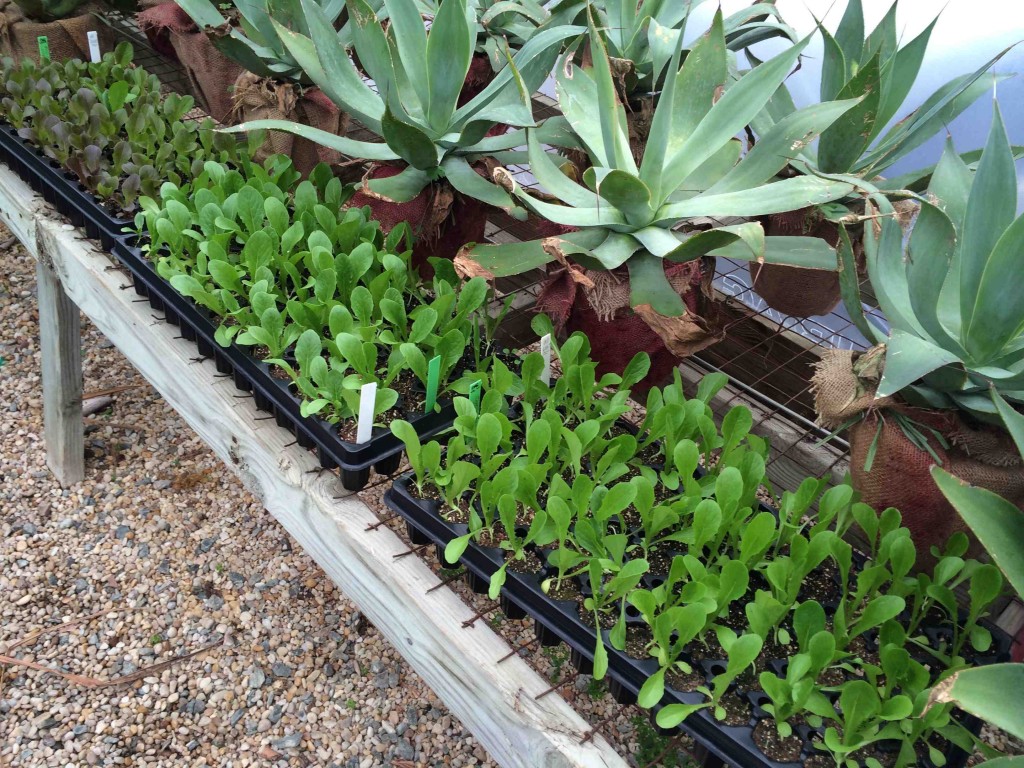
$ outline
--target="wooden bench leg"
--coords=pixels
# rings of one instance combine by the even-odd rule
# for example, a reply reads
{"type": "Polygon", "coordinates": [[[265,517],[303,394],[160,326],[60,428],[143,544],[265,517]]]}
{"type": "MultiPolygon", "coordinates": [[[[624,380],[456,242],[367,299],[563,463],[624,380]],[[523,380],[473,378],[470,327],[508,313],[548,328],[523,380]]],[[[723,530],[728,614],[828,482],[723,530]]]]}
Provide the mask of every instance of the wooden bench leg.
{"type": "Polygon", "coordinates": [[[78,308],[66,295],[57,276],[39,259],[36,271],[41,344],[43,394],[44,402],[44,433],[48,466],[62,486],[68,486],[84,479],[85,470],[84,451],[84,429],[81,410],[83,385],[82,378],[80,316],[78,308]]]}

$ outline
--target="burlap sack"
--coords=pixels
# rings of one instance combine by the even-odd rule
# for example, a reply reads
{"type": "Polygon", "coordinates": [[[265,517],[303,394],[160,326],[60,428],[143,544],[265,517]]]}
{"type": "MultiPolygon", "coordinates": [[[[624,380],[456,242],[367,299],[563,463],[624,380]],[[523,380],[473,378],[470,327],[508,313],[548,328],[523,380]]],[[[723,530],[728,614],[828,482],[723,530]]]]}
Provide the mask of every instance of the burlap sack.
{"type": "Polygon", "coordinates": [[[243,68],[220,52],[208,37],[175,2],[164,2],[140,13],[136,17],[139,25],[157,51],[180,62],[188,77],[192,94],[212,118],[220,122],[227,121],[232,108],[232,89],[243,68]]]}
{"type": "Polygon", "coordinates": [[[0,52],[17,60],[28,58],[39,64],[40,59],[38,37],[46,35],[51,61],[63,61],[74,59],[90,60],[90,53],[87,34],[92,30],[98,33],[101,53],[111,52],[117,43],[112,30],[94,15],[94,11],[102,10],[102,6],[90,4],[81,7],[77,16],[50,22],[42,23],[26,18],[21,8],[11,1],[0,5],[0,52]]]}
{"type": "MultiPolygon", "coordinates": [[[[319,88],[304,88],[294,83],[278,82],[260,77],[250,72],[242,72],[234,83],[232,109],[229,120],[234,124],[263,119],[286,120],[300,123],[338,135],[344,135],[348,126],[348,117],[319,88]]],[[[337,165],[343,159],[340,153],[310,140],[282,131],[271,131],[254,158],[260,163],[272,154],[284,154],[290,156],[296,169],[305,176],[320,162],[337,165]]]]}
{"type": "MultiPolygon", "coordinates": [[[[753,288],[770,307],[789,316],[806,317],[829,314],[839,303],[841,296],[838,273],[834,271],[804,268],[773,264],[758,264],[751,261],[749,268],[753,288]]],[[[835,248],[840,239],[838,226],[824,219],[816,209],[808,208],[785,213],[769,215],[760,220],[766,236],[802,236],[819,237],[835,248]]]]}
{"type": "MultiPolygon", "coordinates": [[[[434,274],[427,258],[436,257],[452,260],[464,245],[483,241],[486,224],[487,206],[480,201],[459,194],[446,184],[430,184],[413,201],[399,203],[375,195],[365,188],[355,193],[348,204],[354,207],[370,206],[374,220],[380,221],[383,232],[388,233],[400,222],[408,222],[415,239],[412,258],[413,264],[427,280],[434,274]]],[[[402,169],[400,165],[374,164],[363,179],[387,178],[398,174],[402,169]]]]}
{"type": "Polygon", "coordinates": [[[653,121],[655,102],[654,97],[643,97],[632,101],[626,113],[627,126],[630,146],[635,161],[640,167],[643,158],[653,121]]]}
{"type": "MultiPolygon", "coordinates": [[[[751,262],[749,268],[753,288],[771,308],[793,317],[801,318],[828,314],[836,308],[842,299],[838,272],[773,264],[758,264],[751,262]]],[[[840,241],[839,226],[826,220],[816,208],[806,208],[800,210],[767,216],[760,219],[766,236],[805,236],[821,238],[837,249],[840,241]]],[[[898,200],[893,203],[898,221],[906,232],[918,208],[914,200],[898,200]]],[[[858,273],[862,274],[865,268],[862,243],[862,231],[860,225],[849,225],[848,231],[853,247],[858,273]]]]}
{"type": "MultiPolygon", "coordinates": [[[[457,101],[457,106],[462,107],[478,95],[493,81],[495,74],[487,54],[475,53],[473,57],[462,88],[457,101]]],[[[508,124],[498,123],[487,131],[486,136],[502,135],[508,131],[508,124]]]]}
{"type": "Polygon", "coordinates": [[[634,389],[634,395],[642,399],[650,388],[667,382],[679,359],[702,349],[720,338],[709,330],[700,315],[703,294],[700,287],[706,276],[714,271],[713,260],[668,265],[665,270],[670,283],[686,304],[687,313],[680,317],[667,317],[654,312],[649,305],[630,308],[630,286],[627,272],[622,269],[611,272],[588,270],[574,264],[560,264],[552,269],[536,303],[536,310],[550,315],[557,332],[583,331],[590,340],[599,375],[610,372],[621,373],[636,353],[643,351],[652,359],[649,373],[634,389]]]}
{"type": "Polygon", "coordinates": [[[851,448],[850,471],[853,485],[863,500],[877,510],[894,507],[901,511],[904,525],[909,528],[918,548],[917,568],[930,568],[935,562],[929,551],[933,545],[941,550],[952,533],[963,531],[971,541],[970,556],[979,556],[984,552],[958,514],[941,493],[929,473],[936,459],[910,441],[894,417],[897,412],[914,421],[945,469],[970,484],[989,489],[1024,509],[1024,464],[1006,432],[988,425],[970,425],[955,411],[939,411],[914,408],[889,397],[877,399],[873,396],[884,364],[884,347],[877,347],[861,355],[847,350],[832,350],[823,357],[812,382],[820,423],[831,430],[860,417],[847,433],[851,448]],[[870,472],[865,469],[871,446],[877,440],[870,472]],[[949,448],[943,446],[932,430],[943,436],[949,448]]]}
{"type": "Polygon", "coordinates": [[[463,106],[482,92],[493,80],[495,75],[487,55],[480,53],[474,53],[464,84],[457,101],[459,107],[463,106]]]}

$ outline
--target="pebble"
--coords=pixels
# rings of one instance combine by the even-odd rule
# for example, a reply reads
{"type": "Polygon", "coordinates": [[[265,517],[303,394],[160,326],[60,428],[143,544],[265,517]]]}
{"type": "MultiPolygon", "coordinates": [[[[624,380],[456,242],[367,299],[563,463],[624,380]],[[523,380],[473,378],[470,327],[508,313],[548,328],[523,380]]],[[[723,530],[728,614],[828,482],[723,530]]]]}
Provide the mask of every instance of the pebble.
{"type": "Polygon", "coordinates": [[[261,668],[257,667],[250,675],[249,680],[249,687],[253,689],[257,689],[262,687],[266,680],[266,676],[261,668]]]}
{"type": "Polygon", "coordinates": [[[279,750],[293,748],[297,747],[302,742],[302,734],[298,732],[294,732],[280,739],[270,742],[274,748],[279,750]]]}

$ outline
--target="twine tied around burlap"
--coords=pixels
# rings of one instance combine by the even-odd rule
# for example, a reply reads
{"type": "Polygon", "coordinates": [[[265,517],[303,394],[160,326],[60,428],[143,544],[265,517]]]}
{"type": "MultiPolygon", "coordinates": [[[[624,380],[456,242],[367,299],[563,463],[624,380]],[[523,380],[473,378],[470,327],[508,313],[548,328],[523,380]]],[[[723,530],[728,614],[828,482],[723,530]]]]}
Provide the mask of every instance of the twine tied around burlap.
{"type": "Polygon", "coordinates": [[[933,545],[941,550],[950,536],[959,530],[967,534],[971,542],[970,555],[979,556],[984,551],[932,479],[929,469],[936,464],[965,482],[993,491],[1020,507],[1024,506],[1024,463],[1008,434],[994,425],[969,424],[958,411],[915,408],[894,397],[874,397],[884,369],[885,345],[880,345],[862,353],[845,350],[828,350],[823,356],[811,381],[819,423],[832,430],[850,424],[848,433],[851,450],[850,479],[864,502],[879,510],[895,506],[918,546],[918,567],[929,567],[935,562],[929,551],[933,545]],[[910,420],[925,438],[938,460],[907,437],[895,414],[910,420]],[[865,468],[874,444],[874,454],[869,471],[865,468]],[[943,436],[945,445],[935,435],[943,436]]]}

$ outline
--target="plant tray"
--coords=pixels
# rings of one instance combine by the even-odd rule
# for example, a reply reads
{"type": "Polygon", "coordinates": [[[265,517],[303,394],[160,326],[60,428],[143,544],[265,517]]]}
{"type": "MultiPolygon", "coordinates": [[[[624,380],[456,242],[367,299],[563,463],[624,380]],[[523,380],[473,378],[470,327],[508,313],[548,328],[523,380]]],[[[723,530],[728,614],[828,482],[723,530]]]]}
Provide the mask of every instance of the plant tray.
{"type": "Polygon", "coordinates": [[[83,228],[89,238],[99,241],[104,249],[111,250],[118,239],[123,237],[124,229],[132,223],[130,219],[117,217],[108,212],[100,203],[72,174],[44,155],[33,145],[21,138],[13,127],[5,123],[0,123],[0,160],[8,165],[39,194],[61,214],[69,219],[73,225],[83,228]]]}
{"type": "MultiPolygon", "coordinates": [[[[554,600],[540,589],[544,573],[524,574],[509,569],[500,596],[501,608],[512,619],[533,618],[536,638],[546,647],[565,643],[570,648],[572,664],[583,674],[589,674],[593,669],[594,627],[582,621],[577,601],[554,600]]],[[[798,726],[793,730],[804,742],[800,756],[793,762],[779,763],[766,756],[754,741],[753,732],[759,721],[770,716],[759,706],[769,699],[760,691],[746,691],[734,686],[733,692],[750,710],[750,717],[739,725],[727,725],[715,720],[710,710],[703,709],[688,717],[679,727],[718,758],[732,765],[765,768],[796,768],[813,755],[827,755],[811,747],[809,725],[798,726]]],[[[467,525],[450,523],[438,515],[438,502],[418,498],[413,493],[411,473],[397,479],[384,496],[385,503],[405,519],[409,535],[414,545],[434,545],[438,560],[447,567],[443,554],[447,542],[468,532],[467,525]]],[[[606,644],[609,660],[607,676],[610,692],[623,705],[633,704],[646,679],[658,668],[654,659],[637,659],[606,644]]],[[[502,565],[504,554],[502,549],[482,547],[472,541],[459,561],[466,567],[469,586],[477,593],[487,594],[491,575],[502,565]]],[[[995,626],[986,624],[993,637],[994,651],[977,663],[990,663],[1007,660],[1011,639],[995,626]]],[[[702,703],[705,699],[700,693],[677,690],[666,684],[666,694],[660,705],[702,703]]],[[[725,668],[725,660],[703,659],[693,664],[694,671],[703,672],[706,683],[725,668]]],[[[946,768],[963,768],[969,755],[954,746],[947,758],[946,768]]],[[[961,721],[977,734],[982,724],[978,719],[964,714],[961,721]]],[[[644,578],[648,589],[658,583],[658,574],[649,574],[644,578]]],[[[639,616],[632,618],[627,610],[627,626],[644,625],[639,616]]],[[[778,672],[784,669],[785,659],[768,662],[778,672]]],[[[932,763],[925,758],[920,765],[930,767],[932,763]]],[[[609,631],[602,630],[606,641],[609,631]]]]}
{"type": "MultiPolygon", "coordinates": [[[[291,390],[288,381],[273,377],[269,365],[258,360],[236,345],[222,347],[214,339],[216,327],[210,316],[190,299],[178,293],[158,274],[139,248],[134,245],[135,237],[122,237],[115,244],[113,253],[131,274],[136,292],[147,299],[156,311],[163,312],[167,321],[180,328],[182,337],[197,344],[200,355],[214,359],[219,373],[232,377],[238,389],[251,393],[259,409],[273,414],[278,425],[292,431],[300,446],[316,450],[321,465],[328,470],[339,468],[343,486],[349,491],[359,491],[367,485],[371,466],[381,475],[393,474],[400,465],[404,444],[387,429],[375,428],[370,441],[360,444],[342,440],[329,422],[316,416],[307,417],[300,414],[301,401],[291,390]]],[[[427,439],[450,427],[456,415],[452,402],[442,400],[438,411],[411,419],[411,423],[421,438],[427,439]]]]}
{"type": "MultiPolygon", "coordinates": [[[[371,466],[382,475],[393,474],[400,466],[404,444],[387,429],[375,429],[369,442],[358,444],[342,440],[330,423],[316,416],[304,417],[300,412],[301,402],[290,390],[287,382],[272,376],[269,367],[237,346],[222,348],[214,339],[216,326],[210,316],[190,299],[178,293],[160,277],[135,243],[136,237],[123,231],[132,222],[111,215],[77,180],[19,136],[10,125],[0,123],[0,161],[5,162],[48,202],[118,258],[131,274],[136,292],[147,299],[155,310],[164,313],[167,321],[180,328],[183,337],[196,343],[202,357],[214,357],[219,373],[232,376],[238,389],[252,393],[258,408],[274,415],[279,425],[290,430],[303,448],[316,449],[322,466],[328,469],[339,468],[343,485],[348,491],[359,491],[367,485],[371,466]]],[[[452,402],[441,399],[439,411],[409,419],[422,438],[426,439],[451,426],[456,414],[452,402]]]]}

